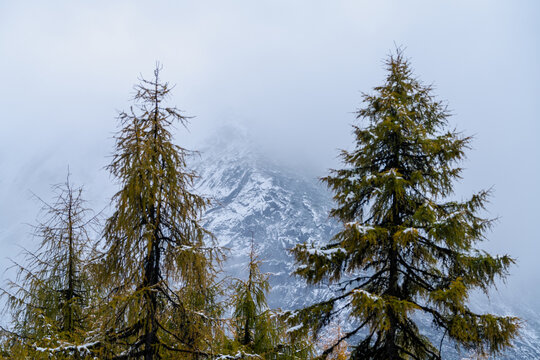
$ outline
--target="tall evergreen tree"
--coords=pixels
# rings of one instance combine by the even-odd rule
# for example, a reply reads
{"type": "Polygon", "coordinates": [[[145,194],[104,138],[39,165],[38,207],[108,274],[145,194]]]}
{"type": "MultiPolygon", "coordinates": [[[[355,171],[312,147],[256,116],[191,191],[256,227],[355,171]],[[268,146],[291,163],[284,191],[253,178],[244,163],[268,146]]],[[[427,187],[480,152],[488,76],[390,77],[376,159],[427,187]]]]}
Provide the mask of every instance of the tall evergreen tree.
{"type": "Polygon", "coordinates": [[[479,216],[489,196],[489,191],[481,191],[465,201],[452,200],[454,181],[460,178],[461,169],[459,165],[472,138],[447,130],[449,114],[445,105],[434,98],[431,87],[424,85],[414,77],[408,62],[400,49],[386,61],[387,76],[384,85],[375,88],[375,95],[363,94],[365,106],[357,112],[357,118],[363,120],[363,126],[354,126],[355,150],[340,152],[345,168],[331,171],[331,175],[322,179],[334,193],[335,207],[329,214],[343,223],[343,230],[322,246],[304,244],[293,250],[300,265],[296,273],[314,285],[326,280],[341,285],[332,298],[299,312],[296,318],[318,331],[339,311],[346,308],[351,318],[351,330],[342,336],[341,341],[356,335],[362,339],[353,348],[351,359],[442,359],[439,348],[419,330],[412,314],[421,313],[433,319],[433,326],[459,346],[486,354],[496,354],[507,348],[518,334],[519,322],[518,318],[476,313],[468,307],[468,296],[474,288],[487,292],[498,278],[504,278],[514,260],[508,256],[493,256],[476,248],[494,221],[479,216]]]}
{"type": "Polygon", "coordinates": [[[13,329],[6,332],[7,336],[5,346],[8,350],[6,356],[16,358],[48,359],[52,358],[63,359],[71,358],[80,359],[90,355],[91,344],[87,343],[91,337],[91,303],[92,291],[91,282],[88,276],[90,247],[92,243],[90,235],[95,230],[96,218],[86,206],[82,194],[82,188],[76,188],[69,182],[69,174],[65,184],[54,185],[53,189],[56,195],[52,203],[48,203],[38,198],[42,203],[42,220],[34,228],[35,237],[42,240],[36,252],[25,250],[26,264],[13,263],[18,272],[16,281],[10,281],[7,288],[2,291],[3,296],[7,296],[8,309],[12,315],[13,329]]]}
{"type": "Polygon", "coordinates": [[[260,272],[260,262],[256,256],[253,242],[252,240],[250,255],[250,260],[248,264],[248,276],[247,280],[235,279],[233,300],[233,304],[234,311],[233,315],[236,331],[236,340],[243,346],[247,347],[251,352],[262,353],[272,347],[272,337],[271,328],[265,326],[266,322],[264,319],[265,315],[269,309],[266,302],[266,294],[269,288],[268,276],[260,272]]]}
{"type": "Polygon", "coordinates": [[[250,255],[250,260],[248,264],[248,275],[246,280],[234,279],[234,293],[232,298],[233,314],[233,323],[235,331],[235,343],[231,349],[236,359],[253,358],[272,360],[305,360],[310,358],[313,352],[313,346],[306,336],[292,336],[287,330],[287,323],[284,316],[280,311],[268,308],[266,300],[266,294],[269,290],[268,275],[260,272],[260,261],[256,255],[254,245],[252,240],[250,255]]]}
{"type": "Polygon", "coordinates": [[[208,201],[202,197],[191,192],[195,174],[186,167],[186,159],[190,152],[174,143],[170,128],[176,123],[186,126],[187,119],[177,108],[165,106],[165,99],[170,95],[171,87],[159,80],[160,68],[156,67],[153,80],[142,80],[135,88],[135,106],[129,113],[123,112],[119,115],[121,128],[116,137],[116,152],[108,169],[120,184],[120,190],[113,196],[114,214],[107,220],[104,232],[104,257],[102,281],[110,290],[107,309],[103,312],[103,326],[107,333],[107,356],[116,359],[196,358],[209,355],[215,329],[211,325],[217,308],[214,301],[214,263],[216,251],[205,244],[205,238],[213,241],[212,235],[200,225],[199,218],[208,201]]]}

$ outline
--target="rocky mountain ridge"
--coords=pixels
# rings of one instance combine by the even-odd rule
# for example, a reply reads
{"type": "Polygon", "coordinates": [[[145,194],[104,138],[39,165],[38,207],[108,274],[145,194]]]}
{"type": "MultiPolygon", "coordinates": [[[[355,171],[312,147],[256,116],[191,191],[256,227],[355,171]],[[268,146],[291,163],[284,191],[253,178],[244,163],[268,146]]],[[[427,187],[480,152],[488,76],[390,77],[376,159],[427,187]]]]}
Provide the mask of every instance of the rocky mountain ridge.
{"type": "MultiPolygon", "coordinates": [[[[306,177],[272,162],[256,152],[245,138],[236,134],[221,137],[229,140],[215,140],[211,146],[201,151],[201,156],[195,161],[194,166],[199,176],[196,186],[198,192],[213,199],[213,204],[204,214],[204,225],[216,235],[219,245],[228,249],[228,259],[224,266],[225,274],[235,277],[245,277],[252,238],[263,263],[262,270],[270,274],[271,291],[268,296],[269,305],[274,308],[291,309],[302,307],[325,298],[330,294],[331,288],[327,286],[308,287],[303,280],[291,275],[295,265],[289,249],[302,242],[325,242],[339,230],[340,225],[328,217],[328,212],[332,206],[331,194],[314,178],[306,177]]],[[[520,338],[515,341],[515,346],[497,359],[540,359],[540,315],[536,309],[517,303],[505,303],[504,298],[496,294],[487,300],[481,294],[472,298],[472,307],[476,310],[518,316],[525,320],[520,338]]],[[[473,359],[472,355],[457,351],[452,344],[445,341],[443,345],[443,359],[473,359]]],[[[438,340],[441,336],[431,327],[428,319],[419,319],[429,336],[438,340]]]]}

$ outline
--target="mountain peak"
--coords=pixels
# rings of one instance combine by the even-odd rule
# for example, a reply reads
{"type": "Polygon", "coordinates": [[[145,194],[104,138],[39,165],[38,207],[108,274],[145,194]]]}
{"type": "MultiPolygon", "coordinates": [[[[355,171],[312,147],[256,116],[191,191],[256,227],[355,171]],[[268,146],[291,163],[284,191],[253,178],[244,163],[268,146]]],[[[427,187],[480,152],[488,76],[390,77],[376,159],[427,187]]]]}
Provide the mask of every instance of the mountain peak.
{"type": "MultiPolygon", "coordinates": [[[[220,246],[228,249],[228,259],[224,265],[226,275],[245,279],[251,241],[252,237],[262,262],[262,271],[269,273],[271,289],[268,295],[268,302],[271,307],[288,309],[302,307],[324,299],[332,290],[328,287],[320,286],[316,288],[308,287],[303,280],[290,276],[295,267],[295,262],[289,250],[297,244],[305,242],[328,242],[342,227],[327,216],[333,204],[329,192],[314,179],[306,178],[294,171],[283,167],[267,159],[255,150],[256,146],[249,139],[247,131],[240,128],[227,126],[218,132],[203,149],[194,166],[199,175],[195,191],[213,199],[213,204],[207,210],[203,218],[204,227],[214,233],[220,246]]],[[[540,349],[538,345],[540,317],[533,309],[527,316],[528,324],[523,330],[523,337],[516,340],[516,347],[504,354],[504,359],[527,359],[540,358],[540,349]]],[[[500,307],[498,301],[488,306],[485,302],[480,305],[503,312],[516,313],[517,304],[500,307]]],[[[445,352],[450,360],[461,358],[451,343],[445,343],[445,352]]],[[[426,319],[422,326],[428,336],[436,338],[440,335],[430,331],[430,322],[426,319]]]]}
{"type": "Polygon", "coordinates": [[[201,154],[207,157],[225,157],[230,158],[231,156],[244,157],[251,156],[255,151],[256,147],[252,140],[246,127],[238,124],[227,123],[217,128],[213,134],[202,142],[201,154]]]}

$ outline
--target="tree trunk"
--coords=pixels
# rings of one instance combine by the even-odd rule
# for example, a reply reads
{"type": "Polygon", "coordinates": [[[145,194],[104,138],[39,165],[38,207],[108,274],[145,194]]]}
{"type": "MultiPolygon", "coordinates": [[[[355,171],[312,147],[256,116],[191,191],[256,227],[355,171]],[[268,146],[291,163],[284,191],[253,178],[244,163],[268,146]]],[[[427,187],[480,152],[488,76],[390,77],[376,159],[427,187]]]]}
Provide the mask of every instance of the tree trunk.
{"type": "Polygon", "coordinates": [[[147,311],[144,338],[145,347],[144,348],[145,360],[153,360],[158,358],[158,342],[157,333],[158,329],[157,308],[157,297],[156,286],[159,281],[159,275],[160,271],[159,266],[160,259],[159,238],[157,235],[157,228],[154,232],[147,258],[147,262],[145,267],[144,286],[144,295],[146,311],[147,311]]]}

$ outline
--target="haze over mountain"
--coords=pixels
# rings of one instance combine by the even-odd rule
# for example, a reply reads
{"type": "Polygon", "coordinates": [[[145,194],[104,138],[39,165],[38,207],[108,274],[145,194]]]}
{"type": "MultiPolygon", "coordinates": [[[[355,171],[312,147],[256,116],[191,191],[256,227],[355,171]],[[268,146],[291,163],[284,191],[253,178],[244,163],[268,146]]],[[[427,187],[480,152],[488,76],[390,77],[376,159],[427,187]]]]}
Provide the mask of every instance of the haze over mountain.
{"type": "MultiPolygon", "coordinates": [[[[195,159],[194,166],[200,177],[196,186],[197,191],[214,199],[214,204],[205,212],[204,225],[214,233],[220,245],[228,249],[229,257],[224,267],[225,275],[243,278],[247,277],[246,268],[252,238],[263,264],[261,269],[269,273],[271,289],[268,297],[270,308],[294,309],[325,299],[333,289],[327,286],[308,287],[302,279],[290,275],[295,268],[294,259],[288,250],[302,242],[326,242],[339,230],[340,224],[328,218],[328,212],[332,206],[331,194],[318,180],[273,162],[256,150],[255,144],[251,143],[243,129],[228,127],[219,131],[220,136],[212,138],[210,145],[202,149],[200,156],[195,159]]],[[[473,310],[480,312],[491,312],[503,315],[516,315],[524,320],[521,339],[516,340],[516,347],[506,352],[500,359],[540,359],[540,307],[536,304],[529,304],[526,299],[518,299],[504,290],[504,285],[499,292],[493,289],[488,299],[484,294],[473,294],[471,301],[473,310]]],[[[470,355],[457,352],[451,343],[444,341],[443,354],[447,359],[462,359],[470,355]]],[[[439,341],[442,335],[433,329],[428,318],[416,317],[429,336],[439,341]]],[[[350,320],[343,316],[342,321],[345,327],[350,326],[350,320]]]]}

